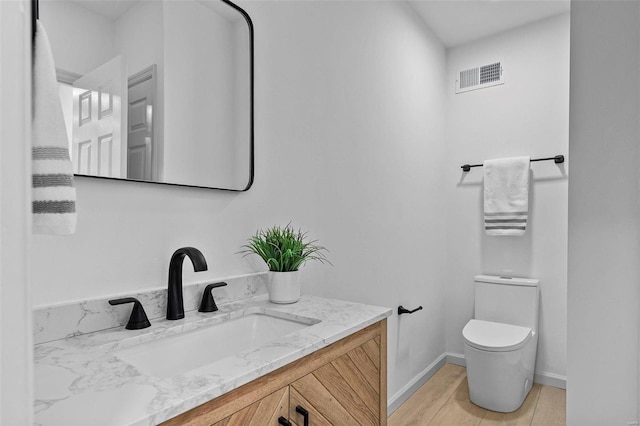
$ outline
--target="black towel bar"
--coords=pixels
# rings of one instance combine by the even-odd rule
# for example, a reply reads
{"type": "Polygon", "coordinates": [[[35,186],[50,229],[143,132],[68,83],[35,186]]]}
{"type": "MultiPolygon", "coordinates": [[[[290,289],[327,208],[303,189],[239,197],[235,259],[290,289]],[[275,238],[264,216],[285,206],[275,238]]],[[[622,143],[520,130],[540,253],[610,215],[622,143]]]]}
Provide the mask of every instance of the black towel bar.
{"type": "MultiPolygon", "coordinates": [[[[565,159],[563,155],[555,155],[557,156],[543,158],[533,159],[529,160],[532,162],[543,161],[553,160],[557,164],[564,163],[565,159]]],[[[472,165],[466,164],[462,166],[461,165],[462,171],[466,172],[470,171],[470,168],[475,167],[481,167],[484,165],[482,164],[474,164],[472,165]]]]}

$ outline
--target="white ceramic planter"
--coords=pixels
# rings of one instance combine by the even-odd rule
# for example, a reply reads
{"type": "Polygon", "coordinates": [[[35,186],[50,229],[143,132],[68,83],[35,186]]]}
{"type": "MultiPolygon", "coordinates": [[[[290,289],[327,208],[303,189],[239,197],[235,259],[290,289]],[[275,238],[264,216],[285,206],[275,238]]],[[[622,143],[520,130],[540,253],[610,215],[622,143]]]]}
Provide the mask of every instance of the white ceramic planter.
{"type": "Polygon", "coordinates": [[[300,297],[300,270],[296,271],[286,272],[277,272],[269,271],[268,290],[269,298],[272,303],[283,304],[288,304],[297,302],[300,297]]]}

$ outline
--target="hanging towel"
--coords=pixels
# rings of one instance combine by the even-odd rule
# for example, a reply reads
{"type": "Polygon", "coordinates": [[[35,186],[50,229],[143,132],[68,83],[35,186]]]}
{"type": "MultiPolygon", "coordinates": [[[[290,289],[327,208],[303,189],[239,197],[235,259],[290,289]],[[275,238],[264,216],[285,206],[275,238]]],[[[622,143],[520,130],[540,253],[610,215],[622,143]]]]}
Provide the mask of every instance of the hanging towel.
{"type": "Polygon", "coordinates": [[[47,35],[41,23],[37,21],[34,51],[33,80],[32,160],[32,188],[33,232],[39,234],[51,234],[58,235],[75,233],[76,225],[76,194],[73,179],[73,169],[69,154],[69,145],[61,105],[59,99],[55,68],[47,35]]]}
{"type": "Polygon", "coordinates": [[[514,157],[501,159],[488,160],[483,163],[484,175],[484,215],[485,231],[487,235],[507,235],[520,236],[525,233],[528,216],[528,197],[530,157],[514,157]]]}

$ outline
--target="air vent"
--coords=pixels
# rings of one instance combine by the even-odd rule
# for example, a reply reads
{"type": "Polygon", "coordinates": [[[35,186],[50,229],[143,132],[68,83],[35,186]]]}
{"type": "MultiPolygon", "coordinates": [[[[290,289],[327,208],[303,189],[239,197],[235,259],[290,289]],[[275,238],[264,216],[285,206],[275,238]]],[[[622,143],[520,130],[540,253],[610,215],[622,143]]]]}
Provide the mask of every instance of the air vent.
{"type": "Polygon", "coordinates": [[[502,84],[504,84],[502,65],[501,61],[460,71],[456,79],[456,93],[463,93],[468,91],[490,87],[502,84]]]}
{"type": "Polygon", "coordinates": [[[479,83],[479,68],[476,67],[471,69],[460,72],[459,85],[460,89],[477,86],[479,83]]]}

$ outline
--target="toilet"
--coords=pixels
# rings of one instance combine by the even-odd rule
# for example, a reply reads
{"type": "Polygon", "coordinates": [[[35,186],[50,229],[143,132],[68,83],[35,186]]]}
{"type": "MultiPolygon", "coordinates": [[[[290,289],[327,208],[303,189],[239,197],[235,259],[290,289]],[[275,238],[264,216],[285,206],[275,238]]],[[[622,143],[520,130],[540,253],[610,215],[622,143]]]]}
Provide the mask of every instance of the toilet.
{"type": "Polygon", "coordinates": [[[475,279],[475,317],[466,324],[463,330],[464,347],[470,398],[473,403],[486,409],[499,412],[511,412],[519,409],[532,387],[538,338],[539,296],[538,280],[532,279],[478,275],[475,279]]]}

